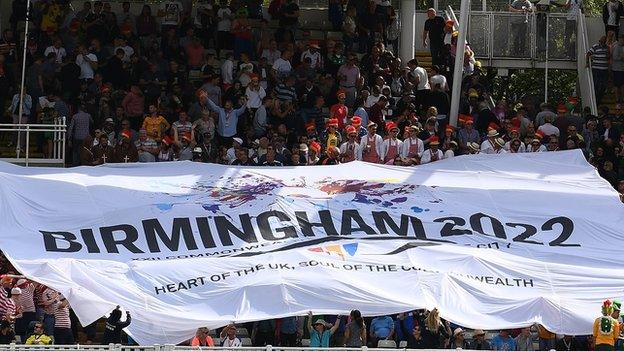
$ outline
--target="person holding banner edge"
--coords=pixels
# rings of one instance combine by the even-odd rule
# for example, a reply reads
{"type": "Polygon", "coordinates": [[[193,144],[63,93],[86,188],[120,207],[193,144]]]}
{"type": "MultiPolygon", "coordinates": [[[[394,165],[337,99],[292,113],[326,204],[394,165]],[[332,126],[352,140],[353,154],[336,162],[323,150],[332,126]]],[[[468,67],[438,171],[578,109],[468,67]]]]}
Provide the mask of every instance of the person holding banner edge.
{"type": "Polygon", "coordinates": [[[313,314],[311,310],[308,314],[308,327],[310,334],[310,347],[317,347],[328,348],[330,345],[330,338],[336,331],[339,327],[341,318],[337,315],[336,323],[332,326],[324,321],[322,318],[317,319],[312,325],[313,314]]]}

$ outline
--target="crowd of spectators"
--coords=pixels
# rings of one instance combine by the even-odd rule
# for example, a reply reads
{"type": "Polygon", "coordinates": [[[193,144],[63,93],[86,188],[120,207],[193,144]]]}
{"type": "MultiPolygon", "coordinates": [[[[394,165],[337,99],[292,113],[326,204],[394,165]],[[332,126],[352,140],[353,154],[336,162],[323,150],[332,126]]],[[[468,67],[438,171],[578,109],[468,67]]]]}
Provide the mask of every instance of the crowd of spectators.
{"type": "MultiPolygon", "coordinates": [[[[185,160],[226,164],[271,166],[333,164],[357,160],[403,166],[413,166],[463,154],[479,153],[534,152],[581,149],[615,188],[624,177],[624,150],[618,127],[621,110],[615,116],[604,110],[598,117],[583,113],[575,99],[552,106],[493,101],[484,71],[468,45],[463,54],[462,92],[458,125],[449,124],[450,101],[449,88],[453,83],[452,67],[457,52],[457,25],[429,8],[426,21],[420,24],[423,44],[430,49],[433,67],[426,67],[416,58],[403,60],[397,56],[400,14],[388,0],[330,0],[327,14],[333,35],[315,36],[301,19],[302,11],[295,0],[274,0],[265,8],[261,0],[200,1],[172,0],[144,6],[136,13],[129,2],[86,1],[74,10],[66,0],[38,0],[32,7],[32,30],[27,39],[25,93],[21,99],[16,82],[22,64],[17,40],[23,23],[26,0],[14,0],[11,28],[4,30],[0,42],[0,109],[12,117],[13,122],[49,122],[60,116],[68,116],[68,163],[72,165],[97,165],[110,162],[145,162],[185,160]],[[23,100],[23,114],[19,116],[19,100],[23,100]]],[[[50,155],[53,134],[40,135],[38,143],[43,155],[50,155]]],[[[11,143],[23,148],[25,138],[14,138],[11,143]]],[[[600,55],[593,49],[594,69],[600,55]]]]}

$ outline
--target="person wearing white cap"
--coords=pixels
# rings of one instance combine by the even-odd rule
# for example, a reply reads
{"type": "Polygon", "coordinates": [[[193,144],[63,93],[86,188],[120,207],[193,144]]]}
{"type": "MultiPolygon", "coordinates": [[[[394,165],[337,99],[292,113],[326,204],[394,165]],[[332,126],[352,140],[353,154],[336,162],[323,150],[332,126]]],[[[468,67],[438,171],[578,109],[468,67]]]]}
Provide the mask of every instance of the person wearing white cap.
{"type": "Polygon", "coordinates": [[[495,148],[496,143],[496,139],[499,135],[498,131],[494,129],[490,129],[487,134],[487,139],[481,143],[480,153],[491,154],[492,154],[496,153],[495,148]]]}
{"type": "Polygon", "coordinates": [[[238,137],[234,137],[233,139],[232,137],[232,147],[229,148],[226,153],[226,157],[228,162],[228,164],[232,164],[233,161],[236,160],[236,151],[241,148],[243,144],[243,140],[242,139],[238,137]]]}
{"type": "Polygon", "coordinates": [[[494,153],[497,154],[503,154],[508,152],[504,149],[505,141],[501,138],[496,138],[495,140],[494,149],[494,153]]]}
{"type": "Polygon", "coordinates": [[[469,344],[468,343],[465,339],[465,333],[463,329],[458,327],[454,330],[452,339],[451,340],[449,348],[451,349],[455,349],[459,348],[463,349],[467,349],[469,348],[469,344]]]}

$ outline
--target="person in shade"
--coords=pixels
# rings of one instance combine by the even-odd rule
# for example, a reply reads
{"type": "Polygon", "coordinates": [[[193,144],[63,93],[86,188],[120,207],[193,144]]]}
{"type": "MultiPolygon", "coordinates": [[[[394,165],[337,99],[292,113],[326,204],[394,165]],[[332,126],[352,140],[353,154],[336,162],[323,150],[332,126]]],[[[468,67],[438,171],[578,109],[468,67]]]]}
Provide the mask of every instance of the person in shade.
{"type": "Polygon", "coordinates": [[[310,347],[315,347],[328,348],[330,345],[330,341],[331,337],[336,331],[339,327],[340,323],[340,318],[338,317],[335,324],[333,326],[322,319],[318,319],[312,324],[313,313],[310,310],[308,317],[308,327],[310,334],[310,347]]]}
{"type": "Polygon", "coordinates": [[[118,305],[111,313],[106,322],[105,329],[103,337],[103,344],[106,345],[113,343],[113,344],[117,344],[121,343],[121,333],[123,329],[131,324],[131,316],[129,311],[126,311],[126,320],[122,322],[121,317],[122,313],[118,305]]]}

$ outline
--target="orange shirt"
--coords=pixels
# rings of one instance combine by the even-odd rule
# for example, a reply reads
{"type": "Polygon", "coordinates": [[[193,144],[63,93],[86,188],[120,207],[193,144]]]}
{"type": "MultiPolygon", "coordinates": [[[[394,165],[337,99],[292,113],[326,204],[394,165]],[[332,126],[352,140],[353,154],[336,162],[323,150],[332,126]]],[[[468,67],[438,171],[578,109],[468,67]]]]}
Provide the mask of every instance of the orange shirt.
{"type": "Polygon", "coordinates": [[[595,345],[605,344],[613,346],[619,335],[619,325],[618,321],[614,319],[610,316],[603,316],[596,319],[593,326],[593,334],[595,341],[595,345]]]}
{"type": "Polygon", "coordinates": [[[200,342],[199,338],[196,336],[192,339],[191,344],[191,346],[202,346],[213,347],[215,346],[212,337],[208,335],[207,337],[206,335],[205,345],[201,345],[200,342]]]}

